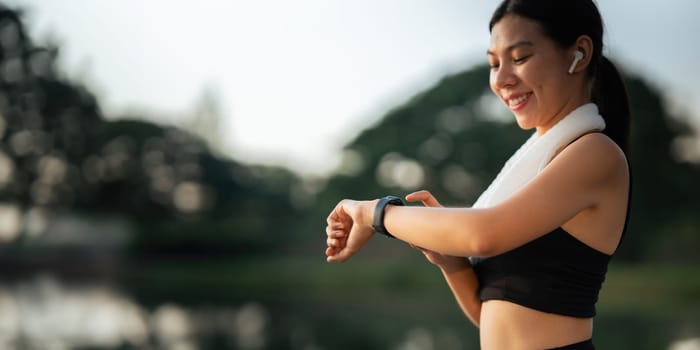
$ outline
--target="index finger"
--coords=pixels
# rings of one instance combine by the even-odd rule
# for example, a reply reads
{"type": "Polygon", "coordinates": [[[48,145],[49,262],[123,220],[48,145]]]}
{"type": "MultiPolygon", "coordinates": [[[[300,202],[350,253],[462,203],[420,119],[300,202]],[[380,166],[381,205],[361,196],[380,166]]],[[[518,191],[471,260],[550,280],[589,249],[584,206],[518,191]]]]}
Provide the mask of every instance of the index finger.
{"type": "Polygon", "coordinates": [[[405,197],[407,201],[421,201],[425,206],[432,207],[440,207],[441,205],[433,195],[429,191],[425,190],[420,190],[422,191],[417,191],[409,194],[405,197]]]}

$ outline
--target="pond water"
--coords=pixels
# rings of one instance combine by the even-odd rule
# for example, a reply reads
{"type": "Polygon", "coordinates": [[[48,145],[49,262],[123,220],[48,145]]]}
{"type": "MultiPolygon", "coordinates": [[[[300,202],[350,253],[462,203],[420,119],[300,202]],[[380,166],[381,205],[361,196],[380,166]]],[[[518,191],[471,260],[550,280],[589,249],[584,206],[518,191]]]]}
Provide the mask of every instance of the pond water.
{"type": "MultiPolygon", "coordinates": [[[[412,293],[407,295],[368,295],[361,300],[305,298],[282,288],[263,295],[261,299],[227,303],[216,301],[192,302],[167,292],[157,296],[151,295],[141,300],[129,291],[116,284],[102,281],[64,281],[50,274],[44,273],[0,284],[0,349],[233,349],[252,350],[275,349],[393,349],[397,350],[478,349],[478,333],[459,312],[447,293],[437,297],[412,293]]],[[[601,312],[596,322],[595,344],[602,349],[644,349],[699,350],[700,346],[695,320],[659,318],[641,314],[601,312]]]]}

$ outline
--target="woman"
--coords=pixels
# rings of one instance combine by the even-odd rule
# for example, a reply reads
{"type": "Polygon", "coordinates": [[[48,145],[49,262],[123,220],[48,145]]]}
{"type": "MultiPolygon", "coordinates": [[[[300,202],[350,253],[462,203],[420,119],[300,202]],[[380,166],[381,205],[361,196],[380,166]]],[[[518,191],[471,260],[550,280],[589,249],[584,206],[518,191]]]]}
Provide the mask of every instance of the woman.
{"type": "Polygon", "coordinates": [[[613,64],[602,55],[603,31],[601,16],[592,0],[505,0],[496,10],[490,23],[491,40],[487,55],[491,66],[490,87],[513,113],[519,126],[524,130],[536,129],[531,138],[511,157],[495,180],[471,208],[443,208],[428,191],[420,191],[408,195],[405,200],[422,202],[426,207],[402,206],[403,202],[396,197],[370,201],[341,200],[328,217],[326,255],[329,262],[343,262],[364,246],[375,232],[387,234],[419,248],[431,262],[439,267],[463,311],[479,329],[482,349],[593,349],[592,334],[595,304],[610,259],[623,235],[628,211],[630,176],[626,154],[630,115],[624,84],[613,64]]]}

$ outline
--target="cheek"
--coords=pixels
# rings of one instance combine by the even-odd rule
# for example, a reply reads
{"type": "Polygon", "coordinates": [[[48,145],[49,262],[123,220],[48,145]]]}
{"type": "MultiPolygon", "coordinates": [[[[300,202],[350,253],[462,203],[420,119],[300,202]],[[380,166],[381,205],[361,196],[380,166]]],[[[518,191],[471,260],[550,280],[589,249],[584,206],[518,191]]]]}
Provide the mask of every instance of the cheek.
{"type": "Polygon", "coordinates": [[[523,80],[526,81],[529,87],[537,96],[540,99],[544,98],[545,100],[552,93],[552,89],[556,91],[559,87],[552,84],[553,82],[548,72],[536,71],[530,71],[523,74],[523,80]]]}
{"type": "Polygon", "coordinates": [[[562,99],[566,92],[570,90],[568,85],[563,81],[559,79],[553,78],[548,79],[543,79],[537,82],[537,89],[542,97],[544,99],[551,103],[562,99]]]}
{"type": "Polygon", "coordinates": [[[496,73],[492,71],[490,72],[489,81],[489,85],[491,90],[495,95],[500,97],[498,94],[496,86],[496,73]]]}
{"type": "Polygon", "coordinates": [[[568,90],[567,81],[563,73],[559,71],[559,64],[542,65],[544,64],[533,65],[529,70],[523,72],[523,80],[528,81],[531,88],[546,96],[557,95],[564,91],[568,90]]]}

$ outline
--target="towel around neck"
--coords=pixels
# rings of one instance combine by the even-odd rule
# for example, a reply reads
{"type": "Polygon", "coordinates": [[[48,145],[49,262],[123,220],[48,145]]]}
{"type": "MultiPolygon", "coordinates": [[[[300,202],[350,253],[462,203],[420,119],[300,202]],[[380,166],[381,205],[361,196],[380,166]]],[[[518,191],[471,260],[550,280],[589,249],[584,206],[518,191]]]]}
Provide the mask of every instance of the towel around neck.
{"type": "Polygon", "coordinates": [[[505,164],[497,176],[489,186],[474,203],[473,208],[483,208],[495,206],[509,198],[539,174],[553,158],[556,151],[569,144],[584,134],[594,131],[602,131],[605,127],[605,121],[599,114],[597,106],[591,102],[577,108],[540,136],[535,132],[510,158],[505,164]]]}

